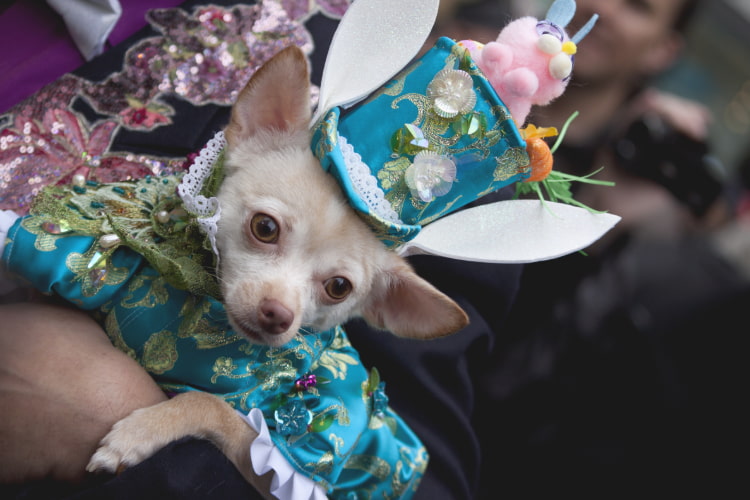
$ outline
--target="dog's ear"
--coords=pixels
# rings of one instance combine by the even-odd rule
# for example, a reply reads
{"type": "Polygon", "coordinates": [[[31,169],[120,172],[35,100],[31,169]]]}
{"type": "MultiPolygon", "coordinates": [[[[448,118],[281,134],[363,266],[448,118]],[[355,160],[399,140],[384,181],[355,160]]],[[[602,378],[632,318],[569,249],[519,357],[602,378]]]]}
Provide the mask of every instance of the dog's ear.
{"type": "Polygon", "coordinates": [[[465,312],[451,299],[415,273],[407,263],[399,260],[393,267],[381,275],[371,294],[362,314],[363,318],[372,326],[387,330],[398,336],[419,339],[429,339],[448,335],[454,333],[468,325],[469,319],[465,312]]]}
{"type": "Polygon", "coordinates": [[[225,131],[226,138],[230,147],[250,138],[262,130],[268,131],[293,132],[307,130],[310,124],[311,116],[310,89],[308,65],[305,55],[299,47],[291,46],[282,50],[257,70],[240,94],[232,110],[230,121],[225,131]]]}

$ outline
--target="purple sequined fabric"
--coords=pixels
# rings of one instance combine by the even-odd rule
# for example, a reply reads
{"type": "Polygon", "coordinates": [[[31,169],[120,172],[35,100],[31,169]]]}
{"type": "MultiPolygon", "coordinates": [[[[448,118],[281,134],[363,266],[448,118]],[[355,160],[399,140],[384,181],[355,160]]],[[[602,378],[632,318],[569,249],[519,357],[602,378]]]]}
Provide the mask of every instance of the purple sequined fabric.
{"type": "Polygon", "coordinates": [[[89,81],[71,74],[66,75],[0,116],[0,207],[25,215],[34,196],[46,185],[70,182],[73,175],[80,174],[89,180],[103,182],[139,178],[149,175],[171,174],[184,168],[186,158],[158,157],[111,150],[115,138],[122,129],[147,132],[173,123],[175,111],[169,102],[177,98],[198,106],[205,104],[230,105],[255,71],[274,54],[288,45],[299,45],[308,55],[313,49],[312,38],[304,22],[319,11],[331,18],[341,18],[351,0],[263,0],[254,5],[223,7],[212,5],[195,7],[190,13],[180,8],[151,10],[146,17],[160,35],[141,40],[127,51],[120,71],[112,74],[102,81],[89,81]],[[92,122],[73,109],[73,103],[81,98],[97,113],[98,119],[92,122]]]}

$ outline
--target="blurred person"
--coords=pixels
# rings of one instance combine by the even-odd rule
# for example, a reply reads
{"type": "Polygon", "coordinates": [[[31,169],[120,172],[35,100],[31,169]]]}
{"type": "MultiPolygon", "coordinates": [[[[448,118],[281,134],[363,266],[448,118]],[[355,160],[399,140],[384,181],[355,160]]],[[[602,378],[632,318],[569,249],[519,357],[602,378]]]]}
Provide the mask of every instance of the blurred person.
{"type": "Polygon", "coordinates": [[[578,198],[596,209],[609,210],[623,217],[623,221],[609,239],[625,230],[650,230],[652,234],[671,235],[694,228],[699,221],[712,224],[725,219],[726,207],[713,202],[720,201],[721,169],[710,156],[707,142],[711,118],[710,111],[701,103],[657,90],[650,83],[674,63],[685,44],[684,33],[700,4],[700,0],[580,0],[572,26],[579,25],[595,12],[601,14],[597,26],[583,42],[575,59],[573,80],[562,97],[545,107],[536,109],[531,121],[539,125],[561,127],[574,112],[581,111],[569,128],[555,159],[557,169],[583,175],[604,167],[596,178],[615,181],[615,189],[579,185],[578,198]],[[656,170],[670,168],[680,163],[674,171],[660,176],[656,170]],[[651,172],[643,172],[646,164],[653,166],[651,172]],[[632,203],[636,194],[639,203],[632,203]],[[654,165],[656,158],[664,161],[654,165]]]}
{"type": "Polygon", "coordinates": [[[709,114],[703,105],[650,88],[651,79],[670,66],[683,48],[683,32],[699,4],[697,0],[579,0],[573,27],[596,12],[601,17],[576,54],[573,79],[562,98],[534,111],[529,121],[539,126],[561,126],[575,111],[579,111],[555,156],[555,169],[583,175],[604,167],[596,177],[616,182],[614,188],[579,184],[575,198],[596,209],[610,211],[624,218],[608,238],[581,254],[525,266],[516,303],[496,353],[495,370],[486,382],[494,407],[483,423],[488,441],[485,474],[496,473],[496,481],[485,484],[484,498],[497,498],[498,491],[530,499],[543,492],[594,494],[604,498],[650,493],[694,493],[704,486],[717,492],[737,482],[740,476],[731,454],[738,429],[736,400],[744,370],[738,355],[745,306],[750,295],[750,276],[737,258],[747,249],[748,228],[731,233],[745,245],[731,251],[719,236],[731,220],[721,169],[712,158],[708,141],[709,114]]]}

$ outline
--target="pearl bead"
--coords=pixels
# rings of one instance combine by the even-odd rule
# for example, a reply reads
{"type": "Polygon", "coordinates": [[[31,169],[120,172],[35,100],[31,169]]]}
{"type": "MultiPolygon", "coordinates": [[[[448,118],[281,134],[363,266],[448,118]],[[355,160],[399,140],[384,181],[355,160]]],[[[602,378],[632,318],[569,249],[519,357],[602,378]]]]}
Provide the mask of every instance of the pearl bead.
{"type": "Polygon", "coordinates": [[[99,238],[99,244],[103,249],[107,249],[112,247],[116,245],[120,242],[120,238],[115,234],[105,234],[99,238]]]}
{"type": "Polygon", "coordinates": [[[80,174],[75,174],[72,178],[72,185],[80,187],[84,187],[86,183],[86,178],[84,175],[80,174]]]}
{"type": "Polygon", "coordinates": [[[157,213],[155,217],[157,221],[163,224],[167,223],[170,219],[170,215],[167,211],[163,210],[158,212],[157,213]]]}

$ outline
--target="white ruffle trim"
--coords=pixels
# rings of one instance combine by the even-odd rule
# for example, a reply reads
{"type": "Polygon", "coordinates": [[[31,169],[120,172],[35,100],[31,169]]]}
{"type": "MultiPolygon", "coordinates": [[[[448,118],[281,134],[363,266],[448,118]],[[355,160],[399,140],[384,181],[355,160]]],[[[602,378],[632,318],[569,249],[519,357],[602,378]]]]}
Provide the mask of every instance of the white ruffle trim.
{"type": "Polygon", "coordinates": [[[202,149],[177,187],[178,193],[183,202],[184,209],[197,216],[197,221],[209,238],[214,252],[218,259],[219,254],[216,244],[217,225],[220,218],[221,208],[216,197],[208,198],[199,194],[206,180],[210,175],[214,164],[220,155],[226,144],[223,131],[219,131],[202,149]]]}
{"type": "Polygon", "coordinates": [[[361,155],[355,152],[353,146],[349,144],[345,137],[338,135],[339,143],[349,177],[355,189],[361,198],[366,204],[370,210],[383,219],[398,224],[403,224],[389,202],[386,199],[383,191],[378,184],[377,179],[372,174],[369,167],[363,161],[361,155]]]}
{"type": "Polygon", "coordinates": [[[324,489],[309,478],[296,470],[281,453],[271,439],[269,429],[260,409],[254,408],[246,416],[243,412],[238,412],[243,418],[258,434],[250,447],[251,463],[256,474],[262,475],[270,471],[274,472],[271,483],[271,494],[281,500],[327,500],[324,489]]]}
{"type": "MultiPolygon", "coordinates": [[[[14,212],[7,210],[0,210],[0,256],[3,254],[6,238],[11,227],[20,216],[14,212]]],[[[5,294],[18,287],[18,284],[6,277],[3,269],[4,267],[0,261],[0,294],[5,294]]]]}

